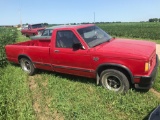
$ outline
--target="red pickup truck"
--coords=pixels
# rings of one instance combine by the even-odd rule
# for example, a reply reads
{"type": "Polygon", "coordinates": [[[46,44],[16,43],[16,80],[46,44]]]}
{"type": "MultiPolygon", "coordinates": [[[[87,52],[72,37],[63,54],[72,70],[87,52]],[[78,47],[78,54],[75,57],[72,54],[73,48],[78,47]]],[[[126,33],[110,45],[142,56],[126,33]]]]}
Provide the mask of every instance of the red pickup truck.
{"type": "Polygon", "coordinates": [[[25,35],[26,37],[33,36],[37,35],[42,33],[45,28],[43,24],[31,24],[33,25],[28,25],[28,27],[21,30],[22,35],[25,35]]]}
{"type": "Polygon", "coordinates": [[[157,71],[158,61],[158,57],[156,54],[156,44],[152,42],[136,40],[130,40],[118,38],[113,38],[101,29],[93,24],[88,24],[86,25],[75,25],[55,27],[52,34],[51,40],[45,40],[45,39],[30,41],[22,42],[5,46],[6,54],[8,61],[21,64],[22,69],[30,75],[34,74],[36,69],[41,69],[58,72],[87,77],[91,78],[95,78],[98,84],[100,83],[107,89],[118,92],[126,92],[130,87],[132,85],[139,89],[149,89],[152,85],[155,79],[157,71]]]}

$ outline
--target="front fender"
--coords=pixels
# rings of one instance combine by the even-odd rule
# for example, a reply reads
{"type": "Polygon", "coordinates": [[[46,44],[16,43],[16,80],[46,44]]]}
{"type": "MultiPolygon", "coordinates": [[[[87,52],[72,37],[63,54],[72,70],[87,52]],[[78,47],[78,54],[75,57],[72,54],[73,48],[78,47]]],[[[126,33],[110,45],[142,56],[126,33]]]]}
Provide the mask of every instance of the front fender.
{"type": "Polygon", "coordinates": [[[98,85],[100,81],[100,75],[103,70],[110,69],[117,69],[124,72],[126,75],[127,73],[127,77],[130,78],[130,82],[133,83],[134,83],[134,78],[132,73],[129,69],[129,68],[125,66],[120,64],[110,63],[104,63],[100,65],[99,65],[96,70],[96,74],[97,78],[96,76],[97,82],[98,85]]]}

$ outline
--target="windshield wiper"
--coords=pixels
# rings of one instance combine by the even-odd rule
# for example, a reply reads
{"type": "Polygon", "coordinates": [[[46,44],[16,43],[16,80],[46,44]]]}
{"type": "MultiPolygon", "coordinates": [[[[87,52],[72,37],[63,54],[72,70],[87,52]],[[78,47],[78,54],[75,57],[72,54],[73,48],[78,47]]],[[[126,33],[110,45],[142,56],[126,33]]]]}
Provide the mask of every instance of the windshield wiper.
{"type": "Polygon", "coordinates": [[[104,41],[104,42],[96,44],[97,45],[95,45],[91,47],[95,47],[108,41],[104,41]]]}
{"type": "Polygon", "coordinates": [[[106,42],[110,42],[111,39],[114,39],[112,38],[109,39],[107,40],[97,44],[91,47],[95,47],[106,42]]]}

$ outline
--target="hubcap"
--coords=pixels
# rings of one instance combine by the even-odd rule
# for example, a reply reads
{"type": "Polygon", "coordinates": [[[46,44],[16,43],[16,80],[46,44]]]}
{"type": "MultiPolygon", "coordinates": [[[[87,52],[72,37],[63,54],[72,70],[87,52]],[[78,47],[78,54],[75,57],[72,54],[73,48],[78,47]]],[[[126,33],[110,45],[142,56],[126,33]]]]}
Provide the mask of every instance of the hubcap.
{"type": "Polygon", "coordinates": [[[28,71],[30,71],[30,66],[28,62],[25,62],[25,69],[28,71]]]}
{"type": "Polygon", "coordinates": [[[114,76],[106,76],[106,86],[109,90],[118,91],[121,89],[122,89],[122,83],[120,79],[116,76],[112,75],[114,76]]]}
{"type": "Polygon", "coordinates": [[[23,59],[21,63],[22,67],[23,70],[29,73],[31,71],[31,67],[29,62],[28,61],[23,59]]]}

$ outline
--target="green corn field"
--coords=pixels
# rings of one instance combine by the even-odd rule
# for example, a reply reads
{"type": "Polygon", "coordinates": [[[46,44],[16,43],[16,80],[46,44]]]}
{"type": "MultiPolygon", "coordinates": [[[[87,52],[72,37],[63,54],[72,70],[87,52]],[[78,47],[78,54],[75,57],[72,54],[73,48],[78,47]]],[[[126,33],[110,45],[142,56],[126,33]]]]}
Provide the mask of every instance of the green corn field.
{"type": "Polygon", "coordinates": [[[96,24],[111,35],[114,36],[118,37],[135,38],[147,39],[154,40],[160,40],[160,22],[140,22],[136,23],[112,23],[96,24]]]}

